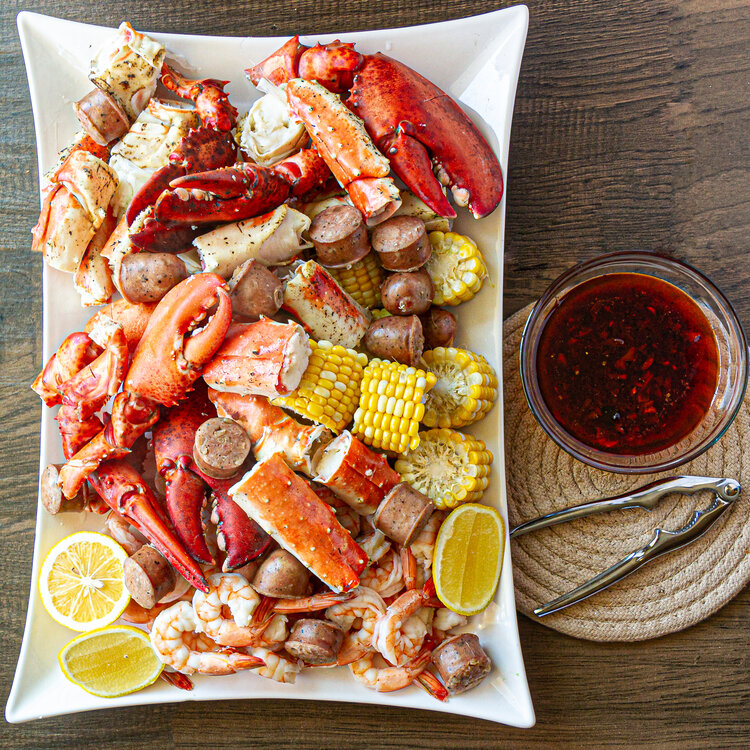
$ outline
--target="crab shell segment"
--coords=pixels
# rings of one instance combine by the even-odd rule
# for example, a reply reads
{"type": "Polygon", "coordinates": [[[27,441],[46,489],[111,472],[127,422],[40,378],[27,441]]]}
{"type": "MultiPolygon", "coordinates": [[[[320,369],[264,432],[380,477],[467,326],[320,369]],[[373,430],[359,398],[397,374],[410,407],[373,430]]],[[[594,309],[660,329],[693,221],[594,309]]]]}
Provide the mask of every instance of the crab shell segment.
{"type": "Polygon", "coordinates": [[[125,391],[154,401],[165,406],[173,406],[183,399],[223,341],[231,321],[231,302],[225,281],[217,275],[204,273],[189,277],[171,289],[158,304],[150,318],[134,356],[124,384],[125,391]],[[206,315],[216,302],[218,296],[218,307],[206,323],[206,315]]]}
{"type": "Polygon", "coordinates": [[[221,347],[203,372],[203,378],[210,387],[216,390],[244,395],[262,395],[270,397],[288,394],[297,387],[307,366],[311,351],[307,335],[298,323],[278,323],[266,317],[256,322],[247,324],[232,324],[221,347]]]}
{"type": "Polygon", "coordinates": [[[115,35],[109,37],[98,51],[91,62],[90,80],[113,98],[126,113],[131,121],[135,120],[148,103],[156,88],[161,72],[162,63],[166,53],[164,46],[142,33],[135,31],[129,23],[123,21],[115,35]]]}
{"type": "Polygon", "coordinates": [[[349,349],[355,349],[366,332],[371,318],[370,314],[339,286],[331,274],[314,261],[310,260],[299,266],[285,286],[283,308],[290,312],[302,322],[316,340],[325,340],[349,349]]]}
{"type": "Polygon", "coordinates": [[[218,416],[231,418],[244,428],[251,440],[253,453],[257,460],[261,461],[280,451],[289,467],[308,476],[313,476],[312,459],[319,447],[328,443],[332,438],[332,432],[321,425],[304,425],[287,414],[283,409],[270,403],[266,397],[254,395],[244,396],[209,389],[208,394],[210,399],[216,407],[218,416]]]}
{"type": "Polygon", "coordinates": [[[335,495],[343,500],[361,515],[368,515],[375,512],[389,490],[401,481],[400,475],[388,465],[386,457],[373,451],[348,431],[344,432],[319,451],[314,458],[313,466],[316,473],[313,480],[329,488],[335,495]]]}
{"type": "Polygon", "coordinates": [[[286,85],[286,92],[291,111],[303,122],[316,148],[341,186],[347,190],[355,206],[360,210],[369,226],[385,221],[397,210],[401,203],[398,190],[390,177],[390,162],[376,147],[369,135],[362,120],[347,107],[336,94],[330,92],[318,82],[295,77],[286,85]]]}
{"type": "Polygon", "coordinates": [[[231,498],[285,549],[293,555],[335,592],[348,591],[359,585],[359,575],[368,563],[367,556],[338,521],[332,509],[318,497],[306,481],[291,470],[286,464],[281,454],[277,453],[259,463],[228,491],[231,498]]]}

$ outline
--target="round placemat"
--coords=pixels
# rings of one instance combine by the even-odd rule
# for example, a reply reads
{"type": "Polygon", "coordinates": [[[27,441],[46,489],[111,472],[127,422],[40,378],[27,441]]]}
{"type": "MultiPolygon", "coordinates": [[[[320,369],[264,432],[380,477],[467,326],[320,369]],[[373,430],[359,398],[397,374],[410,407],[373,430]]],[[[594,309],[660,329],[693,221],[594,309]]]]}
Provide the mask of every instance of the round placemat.
{"type": "Polygon", "coordinates": [[[564,610],[536,619],[533,609],[574,588],[649,541],[654,529],[677,530],[686,524],[694,511],[708,507],[714,496],[705,491],[691,496],[674,494],[664,497],[652,512],[632,508],[589,517],[523,535],[511,541],[517,609],[549,627],[575,637],[598,641],[633,641],[649,639],[686,628],[708,617],[738,594],[750,579],[750,394],[724,437],[711,449],[677,471],[658,474],[630,476],[605,472],[589,467],[560,449],[543,431],[529,409],[522,388],[518,364],[521,331],[532,308],[531,304],[504,322],[504,407],[508,510],[511,528],[525,521],[575,504],[627,492],[663,476],[686,474],[737,478],[743,486],[743,493],[705,535],[684,548],[664,555],[602,592],[564,610]]]}

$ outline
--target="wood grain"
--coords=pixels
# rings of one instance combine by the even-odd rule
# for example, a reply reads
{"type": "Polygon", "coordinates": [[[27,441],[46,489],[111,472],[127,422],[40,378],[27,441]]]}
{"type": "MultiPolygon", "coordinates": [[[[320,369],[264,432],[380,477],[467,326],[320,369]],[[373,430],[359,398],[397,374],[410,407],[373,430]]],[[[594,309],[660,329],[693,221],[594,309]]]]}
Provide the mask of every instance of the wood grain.
{"type": "MultiPolygon", "coordinates": [[[[718,283],[750,325],[750,138],[750,3],[746,0],[570,0],[530,2],[530,29],[520,80],[511,142],[506,240],[505,314],[510,314],[538,296],[552,279],[575,262],[607,250],[650,247],[690,261],[718,283]]],[[[745,748],[750,746],[750,683],[748,673],[750,596],[746,592],[705,623],[657,641],[627,645],[581,643],[520,617],[521,637],[538,725],[527,732],[442,714],[342,704],[262,701],[134,708],[64,717],[0,728],[1,747],[132,748],[266,747],[271,748],[638,748],[745,748]]],[[[0,122],[0,290],[0,411],[5,454],[0,470],[3,589],[0,630],[3,659],[1,698],[6,701],[23,630],[30,575],[37,476],[39,401],[27,387],[41,366],[41,260],[29,252],[29,232],[38,211],[33,123],[14,17],[21,8],[109,26],[126,18],[139,28],[190,33],[274,35],[355,30],[445,20],[495,9],[507,3],[465,0],[356,2],[267,1],[118,2],[116,6],[84,0],[6,0],[0,7],[0,86],[3,116],[0,122]]]]}

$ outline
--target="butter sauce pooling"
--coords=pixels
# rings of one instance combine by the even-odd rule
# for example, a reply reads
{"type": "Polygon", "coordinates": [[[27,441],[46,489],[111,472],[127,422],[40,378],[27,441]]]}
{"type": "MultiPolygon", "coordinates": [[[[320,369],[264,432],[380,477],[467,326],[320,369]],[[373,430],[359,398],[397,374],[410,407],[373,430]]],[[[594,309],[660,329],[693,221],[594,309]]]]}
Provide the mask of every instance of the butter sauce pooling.
{"type": "Polygon", "coordinates": [[[688,295],[666,281],[636,273],[614,273],[584,282],[567,293],[547,321],[541,333],[537,357],[538,379],[542,397],[555,418],[566,431],[590,447],[609,453],[640,455],[665,449],[685,438],[707,414],[717,385],[719,359],[716,341],[707,317],[688,295]]]}

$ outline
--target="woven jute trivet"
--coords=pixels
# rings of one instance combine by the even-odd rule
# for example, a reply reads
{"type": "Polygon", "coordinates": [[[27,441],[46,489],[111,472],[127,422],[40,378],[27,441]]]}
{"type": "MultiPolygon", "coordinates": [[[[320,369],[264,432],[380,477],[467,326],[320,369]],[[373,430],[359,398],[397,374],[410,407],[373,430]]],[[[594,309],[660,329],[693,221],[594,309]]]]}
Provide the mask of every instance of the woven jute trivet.
{"type": "MultiPolygon", "coordinates": [[[[608,473],[591,468],[570,456],[549,439],[529,410],[521,385],[518,362],[521,333],[532,306],[528,306],[504,322],[504,417],[509,521],[512,527],[530,519],[586,501],[607,497],[631,490],[663,476],[686,474],[737,478],[744,492],[704,536],[683,548],[651,561],[638,571],[591,598],[566,609],[539,619],[542,624],[575,637],[598,641],[639,641],[678,631],[705,619],[737,595],[750,580],[750,395],[746,399],[737,417],[721,440],[708,451],[676,471],[660,474],[631,476],[608,473]]],[[[533,609],[580,585],[648,541],[656,527],[674,531],[685,526],[694,511],[708,507],[714,497],[707,491],[690,496],[673,494],[663,498],[651,513],[641,509],[622,510],[584,518],[524,535],[511,541],[517,609],[534,620],[533,609]]]]}

